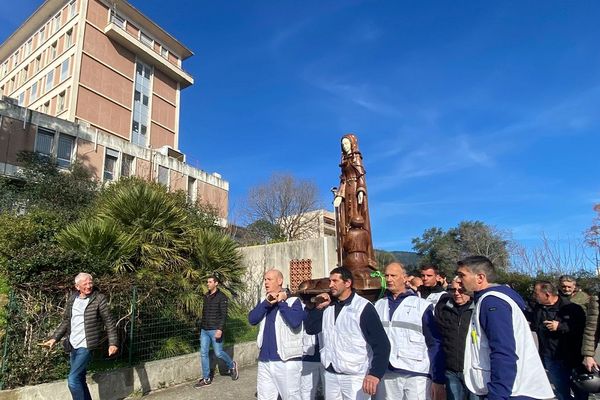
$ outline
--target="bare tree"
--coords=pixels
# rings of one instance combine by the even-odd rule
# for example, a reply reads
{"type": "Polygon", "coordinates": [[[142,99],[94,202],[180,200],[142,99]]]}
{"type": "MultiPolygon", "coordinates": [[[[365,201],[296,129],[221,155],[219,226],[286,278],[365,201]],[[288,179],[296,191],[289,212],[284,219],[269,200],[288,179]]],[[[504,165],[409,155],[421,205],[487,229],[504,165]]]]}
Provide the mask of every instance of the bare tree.
{"type": "Polygon", "coordinates": [[[541,272],[558,275],[593,269],[593,256],[583,240],[570,238],[564,239],[558,238],[552,239],[542,232],[540,236],[540,245],[536,247],[525,248],[524,246],[514,243],[511,250],[512,260],[512,264],[515,270],[519,272],[531,275],[535,275],[541,272]]]}
{"type": "Polygon", "coordinates": [[[314,182],[297,179],[293,176],[288,174],[275,174],[265,183],[251,188],[248,194],[245,207],[245,218],[248,224],[264,221],[272,225],[278,226],[286,241],[295,240],[304,238],[318,226],[319,213],[313,212],[321,206],[319,199],[318,188],[314,182]]]}

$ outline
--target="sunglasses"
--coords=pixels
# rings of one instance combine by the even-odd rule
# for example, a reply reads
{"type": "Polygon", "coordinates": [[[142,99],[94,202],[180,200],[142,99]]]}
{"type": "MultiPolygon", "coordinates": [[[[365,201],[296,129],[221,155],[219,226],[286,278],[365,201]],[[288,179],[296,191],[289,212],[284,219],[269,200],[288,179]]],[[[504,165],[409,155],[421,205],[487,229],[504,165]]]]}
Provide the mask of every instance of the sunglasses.
{"type": "Polygon", "coordinates": [[[459,292],[457,293],[461,294],[465,293],[465,290],[461,288],[451,288],[447,290],[450,292],[459,292]]]}

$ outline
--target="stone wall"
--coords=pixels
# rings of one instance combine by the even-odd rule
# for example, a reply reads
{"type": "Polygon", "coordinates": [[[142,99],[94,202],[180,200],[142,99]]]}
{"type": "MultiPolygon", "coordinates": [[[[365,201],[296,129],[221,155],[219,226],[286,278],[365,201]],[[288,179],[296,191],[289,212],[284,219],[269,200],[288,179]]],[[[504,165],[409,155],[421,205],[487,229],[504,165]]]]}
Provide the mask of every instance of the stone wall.
{"type": "Polygon", "coordinates": [[[243,264],[247,269],[245,280],[248,288],[246,293],[240,295],[245,304],[253,307],[264,294],[263,277],[265,271],[274,268],[280,269],[284,276],[284,287],[288,287],[290,280],[289,266],[292,259],[310,259],[312,263],[312,279],[329,277],[329,271],[336,267],[337,257],[334,237],[322,237],[322,238],[302,240],[239,248],[243,256],[243,264]]]}
{"type": "MultiPolygon", "coordinates": [[[[198,352],[168,359],[147,362],[130,368],[123,368],[105,372],[88,375],[87,379],[91,394],[93,399],[112,400],[122,399],[131,395],[139,395],[155,390],[199,379],[200,375],[200,364],[198,352]]],[[[71,399],[66,380],[8,390],[0,391],[0,400],[48,400],[71,399]]],[[[239,367],[256,364],[258,349],[255,342],[239,343],[233,347],[224,349],[238,362],[239,367]]],[[[226,371],[225,365],[219,365],[219,371],[226,371]]]]}

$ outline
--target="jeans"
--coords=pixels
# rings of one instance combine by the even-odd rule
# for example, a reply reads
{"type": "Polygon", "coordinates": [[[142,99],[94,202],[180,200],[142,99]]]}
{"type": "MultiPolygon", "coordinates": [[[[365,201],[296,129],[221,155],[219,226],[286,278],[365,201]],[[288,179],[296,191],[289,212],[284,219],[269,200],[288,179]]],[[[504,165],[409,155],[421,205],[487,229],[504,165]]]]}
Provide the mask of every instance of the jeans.
{"type": "Polygon", "coordinates": [[[225,362],[228,369],[233,369],[233,361],[227,353],[223,351],[223,336],[218,341],[215,337],[216,330],[206,330],[202,329],[200,337],[200,350],[203,379],[210,379],[210,367],[209,350],[211,342],[216,356],[217,357],[225,362]]]}
{"type": "Polygon", "coordinates": [[[547,374],[550,382],[554,387],[555,394],[558,400],[571,400],[570,388],[571,384],[570,378],[571,374],[571,368],[562,360],[555,360],[549,357],[543,357],[543,364],[547,371],[547,374]]]}
{"type": "Polygon", "coordinates": [[[73,349],[70,354],[70,371],[68,377],[68,386],[73,400],[92,400],[86,381],[86,370],[88,365],[91,360],[91,352],[86,348],[79,348],[77,349],[73,349]]]}
{"type": "Polygon", "coordinates": [[[470,392],[466,386],[464,380],[464,376],[462,372],[458,372],[447,370],[445,375],[447,379],[446,389],[447,395],[447,400],[479,400],[481,396],[478,396],[470,392]]]}

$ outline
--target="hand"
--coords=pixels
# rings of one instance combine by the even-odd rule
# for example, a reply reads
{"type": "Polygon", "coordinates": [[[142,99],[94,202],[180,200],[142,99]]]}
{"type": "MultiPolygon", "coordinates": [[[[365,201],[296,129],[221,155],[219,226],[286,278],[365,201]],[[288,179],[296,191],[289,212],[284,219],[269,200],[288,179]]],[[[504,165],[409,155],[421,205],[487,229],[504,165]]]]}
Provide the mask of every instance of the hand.
{"type": "Polygon", "coordinates": [[[54,339],[50,339],[46,341],[40,344],[40,345],[45,347],[52,348],[56,342],[56,340],[54,339]]]}
{"type": "Polygon", "coordinates": [[[287,301],[287,293],[286,291],[282,291],[278,293],[277,294],[277,302],[287,301]]]}
{"type": "Polygon", "coordinates": [[[543,322],[546,328],[550,331],[555,331],[557,330],[559,325],[559,321],[551,320],[545,320],[543,322]]]}
{"type": "Polygon", "coordinates": [[[599,367],[597,363],[594,358],[589,356],[585,356],[582,363],[589,372],[595,372],[599,370],[599,367]]]}
{"type": "Polygon", "coordinates": [[[267,302],[271,304],[272,305],[276,304],[278,301],[278,294],[276,293],[268,293],[266,297],[267,302]]]}
{"type": "Polygon", "coordinates": [[[334,199],[333,204],[335,208],[339,207],[340,206],[343,199],[341,196],[336,196],[334,199]]]}
{"type": "Polygon", "coordinates": [[[331,298],[329,294],[327,293],[323,293],[316,296],[324,300],[316,305],[316,309],[321,310],[327,307],[331,302],[331,298]]]}
{"type": "Polygon", "coordinates": [[[360,191],[362,192],[358,192],[357,196],[358,204],[362,204],[364,199],[364,192],[360,191]]]}
{"type": "Polygon", "coordinates": [[[367,394],[373,396],[376,392],[377,386],[380,380],[376,377],[371,375],[366,375],[363,381],[363,391],[367,394]]]}
{"type": "Polygon", "coordinates": [[[118,349],[117,346],[111,345],[108,349],[108,355],[109,357],[117,353],[118,349]]]}
{"type": "Polygon", "coordinates": [[[215,337],[216,339],[220,339],[222,336],[222,332],[223,334],[222,330],[218,329],[215,332],[215,337]]]}
{"type": "Polygon", "coordinates": [[[446,388],[444,384],[440,384],[432,382],[431,386],[432,400],[445,400],[446,398],[446,388]]]}

